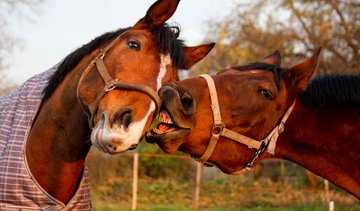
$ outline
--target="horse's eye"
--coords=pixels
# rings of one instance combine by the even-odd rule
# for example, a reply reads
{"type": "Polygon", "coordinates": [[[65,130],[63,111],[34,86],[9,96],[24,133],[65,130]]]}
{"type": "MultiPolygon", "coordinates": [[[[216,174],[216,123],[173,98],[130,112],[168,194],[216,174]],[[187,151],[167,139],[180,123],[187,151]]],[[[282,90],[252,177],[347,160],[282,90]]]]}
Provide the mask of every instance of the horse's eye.
{"type": "Polygon", "coordinates": [[[133,49],[137,51],[141,50],[140,49],[140,44],[134,41],[129,41],[128,43],[128,47],[131,49],[133,49]]]}
{"type": "Polygon", "coordinates": [[[260,87],[259,91],[264,97],[270,100],[273,100],[273,96],[271,92],[265,89],[261,88],[260,87]]]}

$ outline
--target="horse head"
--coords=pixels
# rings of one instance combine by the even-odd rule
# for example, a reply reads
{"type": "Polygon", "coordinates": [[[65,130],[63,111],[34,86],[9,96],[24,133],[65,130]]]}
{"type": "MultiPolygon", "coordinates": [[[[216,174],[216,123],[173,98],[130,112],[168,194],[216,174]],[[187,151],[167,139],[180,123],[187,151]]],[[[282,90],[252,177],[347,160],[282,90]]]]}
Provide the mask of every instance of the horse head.
{"type": "MultiPolygon", "coordinates": [[[[131,27],[106,34],[95,40],[91,43],[100,43],[98,48],[94,49],[88,56],[77,64],[75,73],[70,77],[66,77],[64,81],[72,80],[77,84],[70,85],[77,88],[76,95],[83,109],[88,115],[92,143],[101,151],[112,154],[135,148],[156,115],[159,108],[160,102],[157,92],[164,83],[178,80],[178,69],[188,69],[205,56],[213,48],[213,43],[191,47],[185,46],[182,40],[178,40],[179,28],[168,26],[165,22],[174,14],[180,0],[159,0],[151,6],[144,17],[131,27]]],[[[72,59],[70,55],[59,67],[63,68],[72,59]]],[[[82,50],[86,50],[87,46],[83,46],[82,50]]]]}
{"type": "Polygon", "coordinates": [[[185,80],[164,85],[158,92],[164,102],[159,117],[160,124],[146,135],[149,142],[156,142],[165,152],[172,152],[179,150],[188,153],[198,160],[205,163],[215,165],[226,173],[236,173],[255,164],[256,160],[268,146],[270,138],[282,129],[278,124],[285,122],[292,104],[293,104],[297,94],[304,90],[312,75],[318,60],[318,53],[312,58],[306,60],[288,69],[280,68],[281,59],[280,54],[278,51],[260,61],[248,65],[229,68],[221,71],[214,76],[205,76],[190,78],[185,80]]]}

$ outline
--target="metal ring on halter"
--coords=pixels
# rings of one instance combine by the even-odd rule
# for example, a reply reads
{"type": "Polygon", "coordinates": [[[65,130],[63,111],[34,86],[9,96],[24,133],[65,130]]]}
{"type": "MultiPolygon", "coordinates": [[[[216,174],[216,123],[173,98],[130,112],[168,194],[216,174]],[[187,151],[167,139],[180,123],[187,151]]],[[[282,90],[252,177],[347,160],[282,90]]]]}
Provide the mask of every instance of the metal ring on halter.
{"type": "Polygon", "coordinates": [[[117,85],[118,81],[119,80],[115,79],[113,80],[109,83],[105,85],[104,90],[106,92],[108,92],[116,88],[116,83],[117,85]]]}

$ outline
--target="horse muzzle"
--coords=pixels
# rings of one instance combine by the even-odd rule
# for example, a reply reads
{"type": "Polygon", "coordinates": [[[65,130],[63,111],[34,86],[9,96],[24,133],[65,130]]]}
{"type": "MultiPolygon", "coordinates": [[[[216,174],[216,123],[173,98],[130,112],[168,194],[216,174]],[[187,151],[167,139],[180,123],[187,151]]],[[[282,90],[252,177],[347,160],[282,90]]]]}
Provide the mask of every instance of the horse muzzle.
{"type": "Polygon", "coordinates": [[[110,117],[107,113],[102,113],[100,119],[93,129],[91,135],[91,140],[95,147],[101,151],[105,153],[114,154],[120,153],[129,150],[136,149],[137,146],[141,137],[141,133],[138,133],[136,123],[132,122],[132,112],[127,109],[123,109],[125,110],[116,113],[110,117]]]}

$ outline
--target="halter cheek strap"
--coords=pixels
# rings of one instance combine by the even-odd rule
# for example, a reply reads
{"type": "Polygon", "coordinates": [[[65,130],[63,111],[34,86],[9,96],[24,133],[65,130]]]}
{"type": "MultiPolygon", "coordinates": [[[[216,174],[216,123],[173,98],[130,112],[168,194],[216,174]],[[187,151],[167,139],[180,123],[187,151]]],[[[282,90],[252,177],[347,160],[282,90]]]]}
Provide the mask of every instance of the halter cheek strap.
{"type": "Polygon", "coordinates": [[[261,155],[263,151],[267,150],[270,154],[274,154],[276,143],[279,136],[284,130],[284,125],[290,114],[295,104],[295,100],[294,102],[287,111],[282,118],[278,126],[277,126],[271,131],[267,137],[260,141],[255,140],[249,137],[243,135],[231,130],[227,129],[222,121],[221,116],[216,89],[214,82],[211,76],[204,74],[199,76],[206,80],[209,90],[211,102],[211,106],[213,113],[214,123],[211,131],[211,135],[210,140],[204,153],[201,157],[196,159],[200,162],[210,164],[207,160],[209,159],[215,148],[218,139],[222,136],[228,138],[237,142],[245,145],[249,147],[257,150],[252,160],[248,162],[244,168],[238,171],[231,173],[236,175],[241,174],[251,169],[255,160],[261,155]]]}

